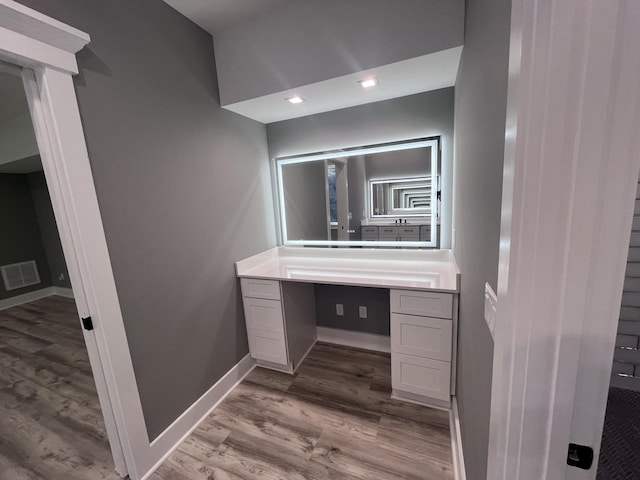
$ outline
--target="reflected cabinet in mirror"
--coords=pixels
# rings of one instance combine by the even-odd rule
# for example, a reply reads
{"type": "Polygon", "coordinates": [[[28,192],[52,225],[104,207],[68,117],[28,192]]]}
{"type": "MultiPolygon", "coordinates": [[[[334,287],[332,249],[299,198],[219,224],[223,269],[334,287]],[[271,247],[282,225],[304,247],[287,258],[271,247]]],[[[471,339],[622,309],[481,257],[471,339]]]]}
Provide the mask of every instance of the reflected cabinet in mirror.
{"type": "Polygon", "coordinates": [[[280,158],[275,159],[282,241],[286,245],[331,246],[438,247],[439,175],[439,137],[433,137],[280,158]]]}

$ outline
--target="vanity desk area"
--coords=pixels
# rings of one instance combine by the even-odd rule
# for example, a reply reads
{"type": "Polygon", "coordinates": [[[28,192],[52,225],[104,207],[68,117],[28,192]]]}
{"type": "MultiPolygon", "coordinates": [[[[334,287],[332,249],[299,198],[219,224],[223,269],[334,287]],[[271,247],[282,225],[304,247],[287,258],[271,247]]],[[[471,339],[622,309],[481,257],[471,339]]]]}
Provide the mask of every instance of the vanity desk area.
{"type": "Polygon", "coordinates": [[[251,355],[260,366],[293,374],[317,340],[316,310],[314,284],[324,284],[383,288],[389,290],[392,381],[393,398],[449,409],[455,387],[457,328],[460,274],[451,250],[361,248],[317,248],[284,246],[271,249],[235,263],[240,280],[251,355]]]}

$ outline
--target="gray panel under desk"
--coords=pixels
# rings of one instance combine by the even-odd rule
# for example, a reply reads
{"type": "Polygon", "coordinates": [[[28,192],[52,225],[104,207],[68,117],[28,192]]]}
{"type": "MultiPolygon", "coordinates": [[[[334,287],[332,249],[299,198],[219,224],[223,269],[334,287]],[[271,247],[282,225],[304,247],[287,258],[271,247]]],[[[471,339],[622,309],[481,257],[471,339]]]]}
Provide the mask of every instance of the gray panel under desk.
{"type": "Polygon", "coordinates": [[[316,340],[317,336],[316,307],[314,284],[294,282],[281,281],[282,302],[283,306],[289,358],[294,370],[296,369],[316,340]]]}
{"type": "Polygon", "coordinates": [[[389,288],[360,287],[323,284],[315,284],[315,300],[317,324],[318,326],[390,336],[390,303],[389,288]],[[367,306],[367,318],[359,318],[359,306],[367,306]],[[344,316],[336,316],[336,304],[342,304],[344,309],[344,316]]]}

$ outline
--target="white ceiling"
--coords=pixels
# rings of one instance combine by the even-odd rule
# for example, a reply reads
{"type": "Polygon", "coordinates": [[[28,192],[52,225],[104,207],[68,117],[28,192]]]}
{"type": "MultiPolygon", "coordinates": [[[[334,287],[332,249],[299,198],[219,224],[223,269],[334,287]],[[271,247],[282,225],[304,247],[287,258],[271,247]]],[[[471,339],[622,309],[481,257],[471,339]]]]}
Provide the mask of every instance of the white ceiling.
{"type": "Polygon", "coordinates": [[[225,28],[265,13],[293,0],[163,0],[183,15],[191,20],[212,35],[225,28]]]}
{"type": "MultiPolygon", "coordinates": [[[[451,49],[312,84],[224,106],[224,108],[264,123],[268,123],[320,113],[447,87],[455,85],[462,46],[451,49]],[[363,90],[356,81],[371,75],[376,75],[381,83],[371,90],[363,90]],[[306,100],[303,104],[292,105],[284,100],[294,95],[300,95],[306,100]]],[[[163,0],[179,12],[213,35],[223,29],[275,9],[296,0],[163,0]]]]}
{"type": "Polygon", "coordinates": [[[380,101],[447,87],[455,85],[458,67],[463,46],[450,49],[336,78],[265,96],[227,105],[222,107],[266,124],[279,121],[380,101]],[[358,80],[368,78],[375,75],[379,82],[377,86],[365,90],[358,84],[358,80]],[[306,100],[299,104],[291,104],[285,99],[297,95],[306,100]]]}

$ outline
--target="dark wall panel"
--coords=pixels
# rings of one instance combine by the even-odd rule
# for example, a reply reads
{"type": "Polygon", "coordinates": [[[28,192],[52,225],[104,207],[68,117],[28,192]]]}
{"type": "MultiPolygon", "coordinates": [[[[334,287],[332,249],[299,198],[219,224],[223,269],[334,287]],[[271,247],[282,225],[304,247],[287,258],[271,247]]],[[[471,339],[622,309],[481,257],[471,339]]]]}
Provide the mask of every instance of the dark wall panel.
{"type": "Polygon", "coordinates": [[[32,260],[36,260],[41,282],[39,284],[6,291],[4,284],[0,276],[0,300],[12,297],[47,287],[52,285],[47,258],[40,231],[30,191],[27,175],[19,174],[0,174],[0,266],[32,260]]]}

